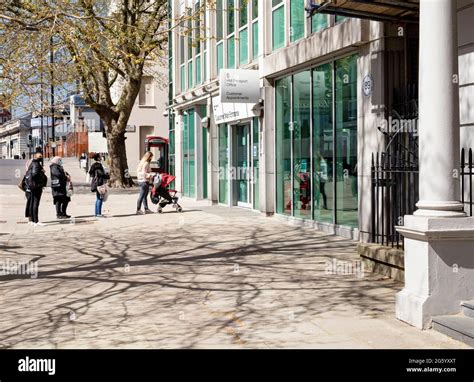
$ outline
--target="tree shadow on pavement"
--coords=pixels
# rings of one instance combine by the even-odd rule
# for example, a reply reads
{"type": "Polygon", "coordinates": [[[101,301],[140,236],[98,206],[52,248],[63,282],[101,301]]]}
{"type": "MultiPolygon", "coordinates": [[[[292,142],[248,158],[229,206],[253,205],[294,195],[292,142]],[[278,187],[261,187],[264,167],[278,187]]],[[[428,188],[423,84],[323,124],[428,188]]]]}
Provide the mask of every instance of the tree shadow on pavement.
{"type": "Polygon", "coordinates": [[[394,295],[400,288],[400,284],[373,275],[327,274],[330,261],[357,262],[354,242],[310,229],[272,224],[254,224],[249,228],[247,218],[216,224],[186,224],[136,230],[119,229],[111,234],[97,231],[77,233],[55,240],[36,242],[37,236],[14,241],[12,246],[1,251],[6,255],[24,254],[44,256],[39,260],[39,276],[37,280],[11,276],[0,278],[0,293],[4,295],[3,310],[0,320],[0,346],[4,348],[15,347],[60,347],[77,346],[96,347],[149,347],[194,347],[213,342],[242,347],[265,341],[263,333],[274,332],[275,337],[288,330],[288,315],[294,315],[304,322],[309,322],[315,317],[331,313],[344,315],[348,307],[353,315],[377,317],[393,310],[394,295]]]}

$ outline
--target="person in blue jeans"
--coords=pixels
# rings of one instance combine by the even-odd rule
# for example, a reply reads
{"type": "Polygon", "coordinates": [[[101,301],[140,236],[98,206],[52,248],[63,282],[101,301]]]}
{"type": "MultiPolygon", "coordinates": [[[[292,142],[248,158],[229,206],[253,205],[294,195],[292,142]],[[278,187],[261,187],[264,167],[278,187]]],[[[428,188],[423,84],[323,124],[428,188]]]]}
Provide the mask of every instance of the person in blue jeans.
{"type": "Polygon", "coordinates": [[[103,196],[98,192],[97,188],[105,184],[106,180],[109,180],[109,175],[105,171],[101,161],[102,160],[101,155],[97,153],[93,157],[94,162],[91,166],[89,173],[92,179],[91,184],[91,192],[96,192],[95,215],[97,217],[104,217],[102,214],[103,196]]]}
{"type": "Polygon", "coordinates": [[[152,176],[150,163],[153,157],[153,152],[147,151],[142,158],[138,165],[137,170],[137,180],[140,190],[139,196],[137,202],[137,208],[136,213],[137,215],[144,214],[148,214],[153,213],[148,207],[148,203],[147,199],[149,192],[149,184],[152,176]],[[141,211],[142,204],[144,208],[144,212],[141,211]]]}

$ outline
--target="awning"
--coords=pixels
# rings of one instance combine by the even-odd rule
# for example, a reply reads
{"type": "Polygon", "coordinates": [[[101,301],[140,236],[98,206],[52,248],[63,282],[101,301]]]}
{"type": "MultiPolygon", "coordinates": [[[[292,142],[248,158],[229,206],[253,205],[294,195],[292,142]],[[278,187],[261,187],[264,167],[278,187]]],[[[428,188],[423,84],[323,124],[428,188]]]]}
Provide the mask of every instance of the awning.
{"type": "Polygon", "coordinates": [[[316,13],[337,15],[356,18],[368,19],[376,21],[383,21],[417,23],[419,22],[419,0],[408,0],[404,1],[398,0],[377,0],[373,1],[367,0],[308,0],[306,9],[311,15],[316,13]]]}

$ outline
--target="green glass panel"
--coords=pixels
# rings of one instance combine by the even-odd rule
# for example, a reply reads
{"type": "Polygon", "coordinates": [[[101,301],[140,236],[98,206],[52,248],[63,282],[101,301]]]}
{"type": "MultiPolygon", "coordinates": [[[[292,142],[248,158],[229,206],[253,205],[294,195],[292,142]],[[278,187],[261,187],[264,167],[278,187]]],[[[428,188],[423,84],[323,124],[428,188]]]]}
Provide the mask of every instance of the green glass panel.
{"type": "Polygon", "coordinates": [[[293,42],[298,40],[304,37],[305,14],[304,5],[304,0],[291,0],[290,5],[290,41],[293,42]]]}
{"type": "Polygon", "coordinates": [[[311,29],[312,33],[314,33],[322,30],[328,27],[328,19],[327,15],[323,14],[316,14],[311,17],[311,29]]]}
{"type": "Polygon", "coordinates": [[[186,90],[185,75],[185,65],[184,65],[180,67],[180,86],[181,92],[184,92],[186,90]]]}
{"type": "Polygon", "coordinates": [[[204,52],[203,65],[203,78],[205,82],[207,79],[207,51],[204,52]]]}
{"type": "Polygon", "coordinates": [[[259,202],[259,123],[258,118],[253,118],[253,122],[252,127],[253,127],[252,154],[253,172],[252,170],[253,190],[253,209],[258,210],[260,205],[259,202]]]}
{"type": "Polygon", "coordinates": [[[332,64],[325,64],[314,69],[312,85],[313,87],[313,203],[314,219],[323,222],[333,223],[334,194],[333,181],[333,127],[332,108],[333,104],[332,83],[333,70],[332,69],[332,64]]]}
{"type": "Polygon", "coordinates": [[[248,63],[248,28],[244,28],[246,29],[241,30],[239,34],[239,61],[240,65],[244,65],[248,63]]]}
{"type": "Polygon", "coordinates": [[[344,16],[336,15],[335,20],[336,24],[337,23],[341,22],[346,19],[346,17],[344,16]]]}
{"type": "Polygon", "coordinates": [[[237,198],[238,202],[247,203],[249,202],[249,195],[248,195],[250,163],[249,162],[249,151],[250,147],[249,140],[250,136],[249,134],[250,124],[246,124],[244,125],[238,125],[235,127],[236,131],[236,145],[234,146],[236,149],[236,161],[237,167],[236,171],[237,193],[237,198]]]}
{"type": "Polygon", "coordinates": [[[275,50],[284,46],[285,42],[285,28],[284,6],[280,6],[279,8],[273,11],[272,16],[272,49],[275,50]]]}
{"type": "Polygon", "coordinates": [[[282,2],[284,0],[272,0],[272,7],[274,7],[282,2]]]}
{"type": "Polygon", "coordinates": [[[258,16],[258,0],[252,0],[252,20],[255,20],[258,16]]]}
{"type": "Polygon", "coordinates": [[[216,3],[216,41],[218,42],[222,40],[223,36],[223,16],[224,12],[223,11],[223,0],[217,0],[216,3]]]}
{"type": "Polygon", "coordinates": [[[188,89],[189,89],[193,88],[194,84],[193,83],[193,62],[189,62],[188,65],[188,89]]]}
{"type": "Polygon", "coordinates": [[[188,148],[189,160],[189,197],[195,197],[195,138],[195,110],[191,109],[189,113],[189,144],[188,148]]]}
{"type": "Polygon", "coordinates": [[[228,204],[228,175],[229,171],[228,144],[228,129],[226,124],[220,124],[218,127],[219,153],[219,203],[228,204]]]}
{"type": "MultiPolygon", "coordinates": [[[[202,135],[201,140],[202,138],[202,178],[203,196],[204,200],[208,198],[208,163],[207,159],[208,155],[208,129],[201,126],[202,135]]],[[[201,118],[206,117],[206,109],[204,106],[202,109],[201,118]]]]}
{"type": "Polygon", "coordinates": [[[201,62],[201,57],[199,56],[195,58],[196,64],[196,84],[198,85],[202,83],[202,74],[201,69],[202,71],[201,62]]]}
{"type": "Polygon", "coordinates": [[[357,55],[352,55],[339,60],[335,62],[335,107],[336,151],[335,155],[336,165],[336,223],[353,227],[358,227],[358,197],[357,174],[357,55]]]}
{"type": "Polygon", "coordinates": [[[310,120],[311,92],[311,82],[310,71],[308,70],[293,75],[293,190],[294,216],[307,219],[311,219],[311,166],[310,120]]]}
{"type": "Polygon", "coordinates": [[[222,42],[217,45],[217,68],[218,74],[217,72],[218,76],[221,68],[222,70],[224,67],[224,58],[223,54],[224,54],[223,44],[222,42]]]}
{"type": "Polygon", "coordinates": [[[227,67],[231,69],[235,68],[235,39],[232,35],[232,37],[228,38],[227,43],[227,67]]]}
{"type": "Polygon", "coordinates": [[[291,196],[292,192],[291,183],[291,134],[290,129],[291,107],[291,77],[287,77],[276,81],[276,98],[275,102],[276,120],[276,209],[277,213],[290,215],[291,211],[291,196]]]}
{"type": "Polygon", "coordinates": [[[227,36],[235,31],[235,13],[234,0],[227,0],[227,7],[226,11],[227,15],[227,36]]]}
{"type": "Polygon", "coordinates": [[[254,22],[252,26],[252,36],[253,44],[252,42],[253,52],[253,59],[256,59],[259,55],[259,45],[258,26],[258,22],[254,22]]]}
{"type": "Polygon", "coordinates": [[[248,4],[249,0],[239,0],[239,8],[240,14],[239,27],[242,27],[246,25],[248,21],[248,4]]]}
{"type": "Polygon", "coordinates": [[[183,196],[189,196],[189,155],[188,151],[189,143],[189,117],[188,113],[183,113],[183,136],[182,143],[183,167],[182,172],[183,192],[183,196]]]}

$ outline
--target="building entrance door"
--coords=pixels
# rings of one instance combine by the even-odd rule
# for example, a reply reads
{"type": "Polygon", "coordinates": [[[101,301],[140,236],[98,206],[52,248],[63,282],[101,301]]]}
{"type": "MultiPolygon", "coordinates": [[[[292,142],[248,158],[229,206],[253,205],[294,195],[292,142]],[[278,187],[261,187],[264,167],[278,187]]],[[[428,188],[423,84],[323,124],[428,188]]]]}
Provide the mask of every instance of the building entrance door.
{"type": "Polygon", "coordinates": [[[234,201],[236,205],[251,208],[252,206],[252,186],[251,182],[252,178],[251,135],[250,123],[240,124],[235,126],[234,131],[234,165],[232,177],[234,178],[234,201]]]}

